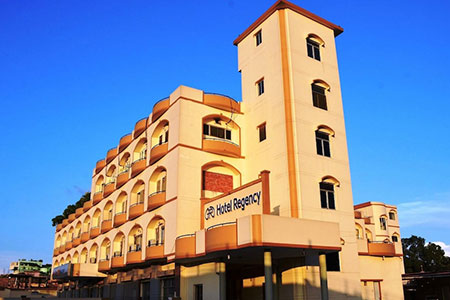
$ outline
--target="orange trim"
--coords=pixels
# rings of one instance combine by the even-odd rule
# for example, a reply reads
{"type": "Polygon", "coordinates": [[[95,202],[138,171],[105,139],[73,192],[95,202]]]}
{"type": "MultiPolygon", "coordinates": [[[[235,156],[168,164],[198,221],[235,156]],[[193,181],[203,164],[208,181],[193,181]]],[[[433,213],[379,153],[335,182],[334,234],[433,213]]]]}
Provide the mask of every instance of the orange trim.
{"type": "Polygon", "coordinates": [[[266,170],[265,170],[260,173],[260,175],[262,182],[262,198],[263,214],[270,214],[270,194],[269,177],[270,171],[266,170]]]}
{"type": "Polygon", "coordinates": [[[294,11],[333,30],[336,37],[343,32],[343,28],[328,21],[300,7],[285,0],[279,0],[273,5],[241,34],[235,40],[232,44],[237,45],[252,32],[274,13],[275,11],[288,8],[294,11]]]}
{"type": "Polygon", "coordinates": [[[378,281],[379,282],[384,280],[382,279],[361,279],[359,280],[363,282],[366,281],[378,281]]]}
{"type": "MultiPolygon", "coordinates": [[[[284,9],[279,11],[280,34],[281,46],[282,69],[284,98],[286,131],[287,147],[288,169],[289,188],[290,196],[290,203],[291,217],[298,218],[298,202],[297,195],[296,174],[294,142],[292,110],[291,103],[291,93],[288,57],[286,28],[285,11],[284,9]]],[[[282,1],[277,3],[283,3],[282,1]]]]}
{"type": "Polygon", "coordinates": [[[357,204],[359,205],[354,205],[354,209],[358,209],[374,205],[383,206],[387,208],[397,209],[397,207],[396,206],[388,205],[383,203],[369,202],[364,202],[366,203],[357,204]]]}
{"type": "Polygon", "coordinates": [[[251,244],[257,245],[261,245],[262,243],[262,220],[261,215],[252,215],[252,238],[253,242],[251,244]]]}

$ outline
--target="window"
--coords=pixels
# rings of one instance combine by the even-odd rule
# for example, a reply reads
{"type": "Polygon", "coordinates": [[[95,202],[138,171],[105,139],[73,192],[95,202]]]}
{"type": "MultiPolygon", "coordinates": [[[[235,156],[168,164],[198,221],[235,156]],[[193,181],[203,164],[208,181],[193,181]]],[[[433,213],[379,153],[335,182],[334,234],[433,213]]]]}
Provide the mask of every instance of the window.
{"type": "Polygon", "coordinates": [[[201,284],[195,284],[194,287],[194,300],[203,300],[203,285],[201,284]]]}
{"type": "Polygon", "coordinates": [[[314,83],[312,85],[312,90],[313,104],[314,106],[322,109],[327,110],[327,105],[325,92],[325,88],[321,86],[314,83]]]}
{"type": "Polygon", "coordinates": [[[223,139],[231,140],[231,130],[226,129],[224,128],[213,126],[208,124],[204,124],[203,127],[203,134],[206,135],[212,136],[223,139]]]}
{"type": "Polygon", "coordinates": [[[392,236],[392,241],[394,242],[398,242],[398,237],[395,235],[392,236]]]}
{"type": "Polygon", "coordinates": [[[265,140],[266,138],[266,124],[264,123],[258,126],[259,134],[259,141],[261,142],[265,140]]]}
{"type": "Polygon", "coordinates": [[[395,220],[395,212],[389,212],[389,219],[391,220],[395,220]]]}
{"type": "Polygon", "coordinates": [[[380,228],[381,230],[385,230],[387,229],[386,222],[386,218],[384,217],[380,217],[380,228]]]}
{"type": "Polygon", "coordinates": [[[320,61],[320,44],[316,42],[309,38],[307,38],[307,50],[308,56],[317,60],[320,61]]]}
{"type": "Polygon", "coordinates": [[[322,131],[316,130],[315,135],[316,133],[316,142],[317,154],[320,155],[324,156],[329,157],[331,156],[330,151],[330,145],[329,138],[329,134],[322,131]]]}
{"type": "Polygon", "coordinates": [[[264,79],[262,79],[258,81],[257,84],[257,88],[258,96],[262,95],[264,92],[264,79]]]}
{"type": "Polygon", "coordinates": [[[334,185],[332,183],[324,182],[320,182],[320,192],[321,208],[330,209],[335,209],[335,208],[334,185]]]}
{"type": "Polygon", "coordinates": [[[262,30],[261,30],[259,31],[255,34],[255,36],[256,46],[260,45],[262,42],[262,30]]]}

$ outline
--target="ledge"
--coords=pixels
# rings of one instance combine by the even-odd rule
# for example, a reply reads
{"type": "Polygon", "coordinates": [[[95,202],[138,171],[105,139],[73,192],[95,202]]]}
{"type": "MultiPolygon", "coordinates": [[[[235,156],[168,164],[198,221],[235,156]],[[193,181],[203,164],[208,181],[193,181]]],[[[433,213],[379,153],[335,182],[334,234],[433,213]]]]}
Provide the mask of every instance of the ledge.
{"type": "Polygon", "coordinates": [[[162,245],[158,245],[160,246],[154,246],[146,247],[146,260],[151,260],[164,258],[164,246],[162,245]]]}
{"type": "Polygon", "coordinates": [[[102,220],[101,229],[101,233],[105,233],[112,229],[113,228],[112,225],[112,220],[104,220],[103,222],[102,220]]]}
{"type": "Polygon", "coordinates": [[[133,134],[133,138],[137,138],[140,134],[146,130],[147,126],[147,122],[148,118],[144,118],[140,120],[135,124],[135,126],[133,134]]]}
{"type": "Polygon", "coordinates": [[[105,159],[104,159],[97,161],[95,171],[96,175],[97,174],[105,167],[106,163],[105,159]]]}
{"type": "Polygon", "coordinates": [[[146,160],[145,158],[134,162],[133,163],[131,169],[131,178],[135,177],[137,175],[143,171],[146,167],[146,160]]]}
{"type": "Polygon", "coordinates": [[[148,197],[148,201],[147,210],[150,211],[154,209],[163,205],[166,201],[166,192],[160,192],[158,193],[154,193],[149,195],[148,197]]]}
{"type": "Polygon", "coordinates": [[[168,144],[167,142],[162,144],[154,146],[151,150],[150,155],[150,164],[153,164],[165,155],[167,154],[168,150],[168,144]]]}
{"type": "Polygon", "coordinates": [[[141,204],[136,204],[130,207],[129,210],[129,220],[135,219],[136,218],[140,216],[144,213],[144,203],[139,203],[141,204]]]}
{"type": "Polygon", "coordinates": [[[107,197],[108,196],[113,192],[114,192],[116,188],[115,187],[115,182],[113,182],[106,184],[104,187],[103,194],[103,198],[107,197]]]}
{"type": "Polygon", "coordinates": [[[121,152],[132,142],[132,136],[131,134],[127,134],[120,139],[119,144],[118,152],[120,153],[121,152]]]}
{"type": "Polygon", "coordinates": [[[168,110],[170,104],[169,102],[169,98],[166,98],[156,103],[153,108],[152,113],[152,122],[155,122],[164,112],[168,110]]]}
{"type": "Polygon", "coordinates": [[[131,264],[140,263],[143,261],[142,258],[142,251],[132,251],[127,253],[127,264],[131,264]]]}
{"type": "Polygon", "coordinates": [[[129,170],[118,175],[116,181],[116,189],[120,187],[126,183],[129,179],[129,170]]]}
{"type": "Polygon", "coordinates": [[[205,139],[204,137],[203,142],[203,150],[208,152],[212,152],[212,153],[233,157],[240,157],[241,155],[241,151],[240,146],[225,140],[217,139],[205,139]]]}
{"type": "Polygon", "coordinates": [[[123,224],[127,221],[126,216],[127,218],[126,212],[122,213],[120,213],[115,215],[114,218],[114,227],[117,227],[123,224]]]}

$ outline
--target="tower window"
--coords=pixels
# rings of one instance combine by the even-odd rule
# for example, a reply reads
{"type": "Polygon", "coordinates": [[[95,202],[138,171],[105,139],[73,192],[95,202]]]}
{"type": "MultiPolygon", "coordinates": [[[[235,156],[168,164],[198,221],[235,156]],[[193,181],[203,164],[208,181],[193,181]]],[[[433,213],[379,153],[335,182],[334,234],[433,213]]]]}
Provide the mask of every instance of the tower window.
{"type": "Polygon", "coordinates": [[[314,83],[312,85],[312,90],[313,104],[314,106],[322,109],[327,110],[327,105],[325,92],[325,88],[314,83]]]}
{"type": "Polygon", "coordinates": [[[265,140],[266,138],[266,123],[264,123],[258,126],[259,136],[259,141],[261,142],[265,140]]]}
{"type": "Polygon", "coordinates": [[[316,142],[317,154],[320,155],[324,156],[329,157],[331,156],[330,151],[330,145],[329,138],[329,134],[326,133],[318,130],[317,129],[315,133],[316,135],[316,142]]]}
{"type": "Polygon", "coordinates": [[[264,79],[259,80],[256,84],[257,84],[257,88],[258,96],[262,95],[264,92],[264,79]]]}
{"type": "Polygon", "coordinates": [[[332,183],[324,182],[320,182],[320,192],[321,208],[330,209],[335,209],[335,208],[334,185],[332,183]]]}
{"type": "Polygon", "coordinates": [[[261,30],[259,31],[255,34],[255,36],[256,46],[260,45],[262,42],[262,30],[261,30]]]}
{"type": "Polygon", "coordinates": [[[387,229],[386,218],[384,217],[380,217],[380,228],[381,230],[385,230],[387,229]]]}
{"type": "Polygon", "coordinates": [[[309,38],[307,38],[307,50],[308,56],[317,60],[320,61],[320,47],[319,43],[316,42],[309,38]]]}
{"type": "Polygon", "coordinates": [[[393,212],[389,212],[389,219],[391,220],[395,220],[395,213],[393,212]]]}
{"type": "Polygon", "coordinates": [[[206,135],[212,136],[217,138],[231,140],[231,130],[226,129],[219,127],[214,126],[207,124],[203,124],[203,134],[206,135]]]}
{"type": "Polygon", "coordinates": [[[392,236],[392,241],[394,242],[398,242],[398,237],[395,235],[392,236]]]}

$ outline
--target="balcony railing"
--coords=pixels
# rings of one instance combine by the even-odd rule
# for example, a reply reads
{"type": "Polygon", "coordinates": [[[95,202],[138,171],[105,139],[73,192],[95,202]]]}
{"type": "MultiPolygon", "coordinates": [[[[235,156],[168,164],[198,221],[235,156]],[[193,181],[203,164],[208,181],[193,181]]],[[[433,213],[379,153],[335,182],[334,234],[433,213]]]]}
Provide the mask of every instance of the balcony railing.
{"type": "Polygon", "coordinates": [[[240,113],[241,109],[240,104],[241,103],[228,96],[220,94],[214,93],[204,93],[203,100],[204,104],[230,112],[233,112],[240,113]]]}
{"type": "Polygon", "coordinates": [[[139,202],[131,204],[130,206],[129,213],[129,218],[130,220],[135,218],[143,214],[144,212],[144,201],[139,201],[139,202]]]}
{"type": "Polygon", "coordinates": [[[152,164],[154,163],[164,156],[168,151],[168,142],[166,141],[157,144],[152,147],[150,153],[150,164],[152,164]]]}
{"type": "Polygon", "coordinates": [[[166,201],[166,192],[164,189],[163,191],[159,191],[152,193],[148,196],[148,210],[150,211],[154,209],[163,205],[166,201]]]}
{"type": "Polygon", "coordinates": [[[203,150],[214,153],[233,157],[240,157],[241,155],[241,150],[239,145],[229,140],[222,138],[213,137],[207,136],[203,136],[203,150]]]}
{"type": "Polygon", "coordinates": [[[131,168],[131,177],[133,178],[144,170],[145,170],[146,166],[146,158],[145,156],[133,162],[131,168]]]}

